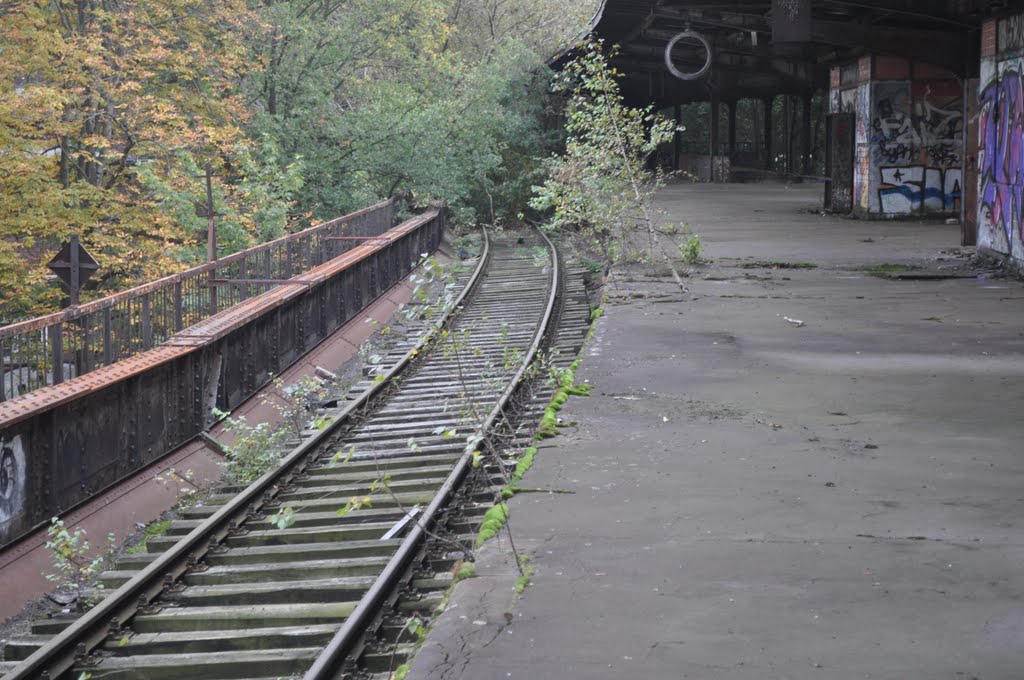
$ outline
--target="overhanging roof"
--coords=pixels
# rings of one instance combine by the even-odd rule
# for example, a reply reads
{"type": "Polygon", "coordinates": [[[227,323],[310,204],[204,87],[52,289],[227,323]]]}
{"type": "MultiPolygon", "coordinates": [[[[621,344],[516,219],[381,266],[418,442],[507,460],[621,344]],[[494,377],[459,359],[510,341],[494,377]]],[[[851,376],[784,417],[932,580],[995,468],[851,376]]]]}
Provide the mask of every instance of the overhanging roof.
{"type": "MultiPolygon", "coordinates": [[[[632,102],[654,102],[661,106],[706,100],[714,93],[724,101],[808,92],[828,87],[827,65],[854,60],[865,54],[900,56],[941,66],[960,76],[973,75],[979,66],[978,32],[984,20],[1011,11],[1017,0],[604,0],[591,26],[591,33],[621,48],[614,65],[625,74],[624,93],[632,102]],[[707,38],[712,47],[712,67],[708,76],[687,82],[671,76],[664,62],[665,49],[673,37],[688,28],[707,38]]],[[[683,39],[672,51],[673,64],[682,72],[693,72],[703,65],[708,54],[698,42],[683,39]]]]}

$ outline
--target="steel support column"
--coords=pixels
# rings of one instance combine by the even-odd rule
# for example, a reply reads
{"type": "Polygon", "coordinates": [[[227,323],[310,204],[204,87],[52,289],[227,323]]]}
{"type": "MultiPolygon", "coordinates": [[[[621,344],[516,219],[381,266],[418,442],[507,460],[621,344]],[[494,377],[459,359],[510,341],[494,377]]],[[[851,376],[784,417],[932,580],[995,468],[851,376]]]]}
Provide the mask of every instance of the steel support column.
{"type": "Polygon", "coordinates": [[[738,101],[735,100],[729,103],[728,114],[728,144],[730,159],[734,159],[737,152],[737,113],[738,101]]]}
{"type": "Polygon", "coordinates": [[[809,175],[813,173],[811,134],[812,128],[812,113],[811,109],[812,101],[812,97],[809,93],[802,96],[802,118],[801,149],[802,161],[800,165],[802,174],[809,175]]]}
{"type": "Polygon", "coordinates": [[[717,180],[715,173],[715,159],[719,152],[720,140],[720,100],[717,92],[713,92],[711,96],[710,117],[711,117],[710,134],[710,182],[716,182],[717,180]]]}
{"type": "Polygon", "coordinates": [[[792,175],[794,171],[794,141],[792,131],[792,125],[793,121],[791,97],[788,95],[784,95],[783,100],[784,135],[783,136],[784,154],[785,158],[784,167],[784,171],[786,175],[792,175]]]}
{"type": "Polygon", "coordinates": [[[682,151],[682,135],[680,129],[682,125],[682,105],[676,104],[673,109],[673,115],[676,127],[673,138],[673,171],[680,171],[680,162],[682,151]]]}

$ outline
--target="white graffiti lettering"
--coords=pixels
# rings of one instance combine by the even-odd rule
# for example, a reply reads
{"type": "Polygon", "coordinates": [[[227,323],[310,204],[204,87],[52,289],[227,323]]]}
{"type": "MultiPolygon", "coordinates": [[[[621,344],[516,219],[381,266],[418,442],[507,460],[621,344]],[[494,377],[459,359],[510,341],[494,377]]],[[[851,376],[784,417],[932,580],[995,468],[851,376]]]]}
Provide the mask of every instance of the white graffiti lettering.
{"type": "Polygon", "coordinates": [[[10,440],[0,439],[0,525],[7,523],[22,511],[26,493],[25,457],[20,435],[10,440]]]}

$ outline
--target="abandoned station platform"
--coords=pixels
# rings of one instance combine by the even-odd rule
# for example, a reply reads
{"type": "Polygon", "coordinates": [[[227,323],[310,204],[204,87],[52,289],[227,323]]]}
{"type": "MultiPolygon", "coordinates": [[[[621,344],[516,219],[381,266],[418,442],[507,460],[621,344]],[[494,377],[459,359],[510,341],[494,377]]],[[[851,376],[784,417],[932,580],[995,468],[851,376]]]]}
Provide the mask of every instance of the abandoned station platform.
{"type": "MultiPolygon", "coordinates": [[[[674,175],[656,199],[663,220],[700,236],[704,259],[688,264],[683,287],[644,266],[613,269],[605,281],[603,310],[575,377],[592,385],[590,397],[572,397],[561,411],[560,436],[545,440],[510,506],[509,534],[501,533],[476,555],[476,576],[458,582],[405,677],[409,680],[634,679],[1019,680],[1024,656],[1024,280],[1024,11],[1015,0],[603,0],[590,32],[619,49],[614,60],[627,102],[674,116],[681,126],[655,160],[674,175]]],[[[440,206],[402,222],[397,199],[79,308],[0,329],[6,360],[0,391],[0,619],[47,592],[46,528],[55,514],[97,538],[111,530],[121,539],[161,516],[182,494],[218,478],[225,433],[214,424],[214,409],[265,420],[276,393],[267,375],[297,379],[349,360],[369,334],[365,317],[383,320],[411,299],[408,279],[420,254],[440,252],[447,224],[440,206]]]]}
{"type": "Polygon", "coordinates": [[[694,678],[699,680],[965,678],[1010,680],[1020,676],[1024,549],[1019,522],[1024,510],[1024,420],[1024,282],[973,265],[959,246],[959,228],[940,221],[887,223],[822,216],[820,186],[765,183],[745,186],[677,184],[662,192],[660,203],[674,221],[686,220],[705,242],[709,264],[695,267],[684,295],[673,282],[621,274],[608,283],[606,308],[576,378],[593,386],[590,398],[572,398],[562,410],[563,434],[542,447],[520,493],[508,503],[515,547],[530,558],[531,585],[515,597],[516,571],[506,537],[491,544],[478,559],[478,577],[461,582],[409,674],[410,679],[694,678]]]}
{"type": "Polygon", "coordinates": [[[762,680],[768,678],[1010,680],[1021,677],[1024,449],[1024,284],[1006,272],[1024,267],[1024,97],[1024,16],[1019,3],[981,0],[843,2],[827,0],[747,0],[720,2],[605,0],[591,32],[619,49],[616,61],[628,102],[671,114],[684,126],[660,163],[704,184],[679,182],[660,193],[665,220],[701,235],[710,263],[694,267],[683,294],[673,282],[621,272],[609,281],[606,308],[577,377],[592,384],[591,398],[573,398],[563,411],[564,435],[543,448],[510,507],[515,548],[529,556],[531,585],[518,597],[510,544],[494,544],[480,558],[478,577],[461,583],[412,668],[409,679],[583,678],[762,680]]]}

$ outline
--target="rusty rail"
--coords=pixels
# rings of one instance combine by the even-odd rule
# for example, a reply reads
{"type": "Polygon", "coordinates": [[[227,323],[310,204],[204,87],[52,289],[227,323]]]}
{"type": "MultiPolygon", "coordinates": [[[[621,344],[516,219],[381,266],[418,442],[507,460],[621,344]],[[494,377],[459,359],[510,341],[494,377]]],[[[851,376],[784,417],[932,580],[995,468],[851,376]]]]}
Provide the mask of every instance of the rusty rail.
{"type": "Polygon", "coordinates": [[[353,248],[368,237],[376,237],[394,225],[396,200],[392,199],[308,229],[229,255],[215,262],[195,267],[90,303],[0,328],[0,402],[93,371],[153,348],[181,330],[266,291],[283,281],[321,265],[353,248]],[[211,296],[210,280],[216,281],[219,291],[211,296]]]}

